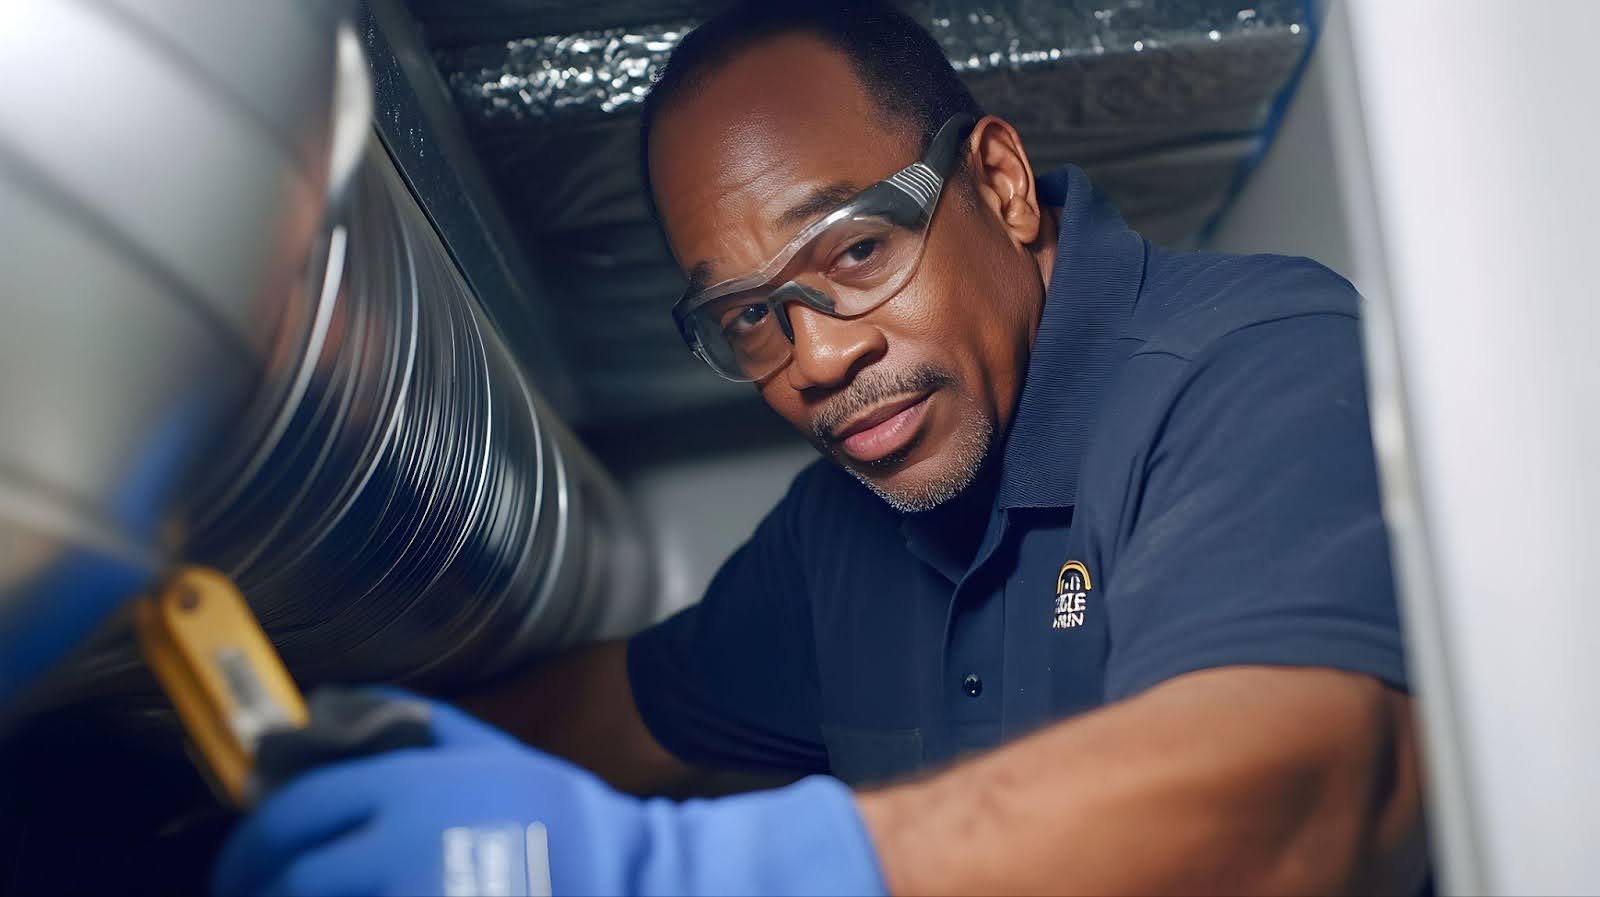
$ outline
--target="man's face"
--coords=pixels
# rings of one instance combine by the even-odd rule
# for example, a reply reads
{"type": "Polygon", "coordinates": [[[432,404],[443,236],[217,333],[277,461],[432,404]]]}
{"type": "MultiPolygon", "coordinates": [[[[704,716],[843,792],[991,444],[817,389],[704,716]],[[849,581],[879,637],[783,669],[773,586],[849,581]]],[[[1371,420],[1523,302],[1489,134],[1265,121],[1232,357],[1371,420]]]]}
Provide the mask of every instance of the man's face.
{"type": "MultiPolygon", "coordinates": [[[[959,493],[974,478],[995,434],[1009,423],[1043,296],[1040,269],[1008,223],[1002,197],[984,179],[979,153],[947,185],[928,232],[926,250],[913,278],[889,300],[866,315],[840,320],[793,302],[786,307],[794,335],[792,360],[757,385],[765,401],[819,447],[900,511],[924,511],[959,493]]],[[[845,58],[809,35],[785,35],[760,44],[715,71],[695,93],[663,111],[651,136],[651,174],[669,242],[679,264],[711,284],[761,269],[804,226],[843,200],[919,158],[922,138],[886,116],[864,92],[845,58]]]]}

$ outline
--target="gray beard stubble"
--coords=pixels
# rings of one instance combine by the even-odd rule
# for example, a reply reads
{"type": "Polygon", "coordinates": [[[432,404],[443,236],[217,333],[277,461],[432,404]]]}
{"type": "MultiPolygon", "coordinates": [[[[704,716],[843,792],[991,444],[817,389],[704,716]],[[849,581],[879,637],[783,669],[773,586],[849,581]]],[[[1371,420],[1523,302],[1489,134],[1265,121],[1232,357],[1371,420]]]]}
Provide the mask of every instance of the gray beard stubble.
{"type": "MultiPolygon", "coordinates": [[[[893,489],[850,464],[834,446],[829,434],[860,411],[889,398],[954,386],[955,378],[930,366],[923,366],[912,371],[859,380],[821,412],[814,422],[811,434],[816,444],[824,447],[837,463],[899,513],[919,513],[933,509],[963,492],[976,478],[987,455],[993,434],[993,424],[979,412],[969,418],[975,425],[962,427],[953,436],[954,444],[946,449],[952,453],[950,468],[932,481],[893,489]]],[[[888,473],[905,460],[905,452],[897,452],[864,466],[870,470],[888,473]]]]}

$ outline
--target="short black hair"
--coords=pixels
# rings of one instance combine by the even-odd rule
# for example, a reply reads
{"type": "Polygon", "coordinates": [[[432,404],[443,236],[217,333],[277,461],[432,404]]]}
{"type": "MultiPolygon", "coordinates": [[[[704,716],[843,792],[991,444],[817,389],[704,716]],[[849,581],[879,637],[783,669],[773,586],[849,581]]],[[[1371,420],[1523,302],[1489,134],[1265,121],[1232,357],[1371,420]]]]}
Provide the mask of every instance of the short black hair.
{"type": "Polygon", "coordinates": [[[887,0],[741,0],[686,34],[659,73],[642,106],[639,151],[642,181],[651,216],[659,221],[649,169],[649,138],[657,116],[748,47],[783,34],[806,33],[845,55],[867,94],[890,119],[905,126],[926,145],[949,117],[961,113],[982,116],[982,109],[954,69],[939,44],[923,26],[887,0]]]}

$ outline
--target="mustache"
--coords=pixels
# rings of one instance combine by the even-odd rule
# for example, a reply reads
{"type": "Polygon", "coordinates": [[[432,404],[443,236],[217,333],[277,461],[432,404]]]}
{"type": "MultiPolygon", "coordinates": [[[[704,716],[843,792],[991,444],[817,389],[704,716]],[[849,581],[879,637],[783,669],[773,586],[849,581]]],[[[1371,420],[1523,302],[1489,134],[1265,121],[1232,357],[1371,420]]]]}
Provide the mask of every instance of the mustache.
{"type": "Polygon", "coordinates": [[[816,442],[824,444],[834,441],[834,433],[849,420],[864,410],[886,400],[913,393],[922,393],[953,385],[956,381],[953,375],[928,363],[904,371],[862,374],[844,391],[824,405],[812,422],[812,436],[816,442]]]}

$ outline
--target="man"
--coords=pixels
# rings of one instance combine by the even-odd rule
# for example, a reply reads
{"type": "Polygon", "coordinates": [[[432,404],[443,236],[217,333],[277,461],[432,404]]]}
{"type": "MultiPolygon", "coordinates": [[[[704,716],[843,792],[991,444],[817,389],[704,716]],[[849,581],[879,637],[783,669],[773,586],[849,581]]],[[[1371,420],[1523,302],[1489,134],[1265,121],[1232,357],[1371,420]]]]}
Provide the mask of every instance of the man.
{"type": "Polygon", "coordinates": [[[808,470],[712,584],[702,603],[628,642],[585,648],[474,704],[480,714],[634,792],[682,791],[701,769],[771,769],[883,786],[855,793],[817,776],[783,789],[706,802],[640,802],[442,707],[434,708],[438,745],[311,772],[274,794],[231,842],[217,873],[221,892],[357,893],[529,882],[577,892],[1322,892],[1416,890],[1423,875],[1416,750],[1367,424],[1354,290],[1308,260],[1170,253],[1138,238],[1074,168],[1037,177],[1015,130],[978,109],[928,34],[886,5],[742,5],[689,35],[656,85],[644,112],[644,172],[660,219],[691,286],[673,311],[687,341],[722,376],[749,381],[828,458],[808,470]]]}

